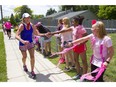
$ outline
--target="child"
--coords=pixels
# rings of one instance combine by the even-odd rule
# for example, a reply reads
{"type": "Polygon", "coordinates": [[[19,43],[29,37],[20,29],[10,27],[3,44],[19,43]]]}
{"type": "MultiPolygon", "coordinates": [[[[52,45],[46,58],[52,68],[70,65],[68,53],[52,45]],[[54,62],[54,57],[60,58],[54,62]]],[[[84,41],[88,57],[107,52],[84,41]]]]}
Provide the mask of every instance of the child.
{"type": "MultiPolygon", "coordinates": [[[[87,51],[86,46],[86,42],[85,42],[83,43],[82,43],[78,45],[74,48],[73,47],[74,55],[74,56],[76,68],[77,75],[72,78],[75,80],[77,79],[80,78],[81,74],[83,74],[87,73],[88,67],[86,55],[86,49],[87,51]],[[82,63],[82,69],[81,69],[79,61],[79,55],[81,57],[82,63]],[[83,72],[80,71],[84,70],[83,71],[83,72]]],[[[73,18],[72,22],[73,26],[72,31],[73,29],[73,40],[75,40],[83,37],[87,35],[87,33],[85,29],[82,24],[84,17],[83,16],[79,16],[74,18],[73,18]]]]}
{"type": "MultiPolygon", "coordinates": [[[[69,32],[60,33],[61,37],[61,46],[64,50],[65,46],[65,42],[70,41],[72,41],[72,31],[67,31],[69,32]]],[[[64,71],[70,71],[70,67],[68,66],[70,66],[69,62],[71,62],[71,66],[74,66],[72,65],[73,59],[72,61],[73,58],[72,51],[67,52],[65,55],[64,53],[66,65],[64,71]]],[[[62,30],[64,30],[70,27],[70,23],[68,18],[66,17],[64,18],[63,19],[63,26],[62,30]]]]}
{"type": "MultiPolygon", "coordinates": [[[[76,46],[73,50],[74,52],[74,56],[75,62],[72,63],[75,63],[76,67],[76,69],[77,75],[72,78],[75,79],[75,80],[79,78],[80,78],[81,74],[79,59],[79,55],[80,55],[82,60],[83,65],[82,69],[83,67],[83,74],[87,73],[88,68],[86,56],[86,46],[85,42],[81,44],[76,46]]],[[[82,24],[84,17],[83,16],[79,16],[74,18],[73,17],[72,23],[73,27],[72,25],[70,28],[63,30],[55,32],[50,33],[53,34],[62,33],[66,32],[71,31],[73,32],[72,36],[74,41],[75,40],[79,38],[83,38],[82,37],[87,35],[86,31],[82,24]]]]}
{"type": "MultiPolygon", "coordinates": [[[[45,52],[41,52],[45,55],[43,56],[50,56],[51,54],[51,37],[49,37],[43,36],[45,37],[41,37],[39,38],[44,40],[40,40],[42,51],[44,49],[45,52]]],[[[44,27],[41,22],[39,22],[35,25],[37,29],[40,33],[46,33],[51,32],[48,28],[44,27]]]]}
{"type": "MultiPolygon", "coordinates": [[[[60,34],[57,34],[56,37],[57,44],[58,50],[59,51],[61,51],[61,39],[60,34]]],[[[57,32],[58,31],[62,30],[63,26],[62,19],[58,20],[57,32]]]]}
{"type": "MultiPolygon", "coordinates": [[[[102,64],[106,66],[109,64],[113,56],[114,52],[114,50],[112,44],[111,38],[107,36],[107,34],[105,28],[104,23],[100,21],[97,21],[96,23],[92,25],[92,29],[91,29],[93,33],[84,37],[73,41],[74,42],[69,43],[69,46],[72,46],[74,44],[78,44],[76,43],[80,44],[90,39],[93,52],[93,60],[91,62],[91,71],[95,70],[96,68],[101,67],[102,64]],[[100,50],[100,45],[103,44],[103,52],[102,50],[103,54],[104,60],[103,62],[101,57],[100,50]]],[[[99,79],[95,81],[99,82],[103,82],[104,81],[103,78],[104,73],[98,78],[99,79]]],[[[93,76],[97,75],[95,74],[97,73],[93,74],[91,75],[93,76]]]]}

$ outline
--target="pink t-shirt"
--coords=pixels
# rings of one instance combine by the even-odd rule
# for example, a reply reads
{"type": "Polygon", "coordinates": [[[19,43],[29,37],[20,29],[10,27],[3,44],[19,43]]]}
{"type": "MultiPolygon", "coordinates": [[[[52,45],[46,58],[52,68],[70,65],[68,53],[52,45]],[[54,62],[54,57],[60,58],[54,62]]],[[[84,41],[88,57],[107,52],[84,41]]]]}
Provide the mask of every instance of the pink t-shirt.
{"type": "Polygon", "coordinates": [[[93,52],[94,58],[93,56],[92,64],[97,65],[95,66],[101,67],[102,61],[102,59],[100,53],[100,45],[103,44],[103,51],[102,49],[103,54],[102,54],[105,59],[105,61],[108,55],[108,48],[112,46],[112,42],[110,37],[106,36],[102,39],[100,39],[96,37],[92,34],[90,34],[91,45],[93,50],[93,52]]]}
{"type": "Polygon", "coordinates": [[[71,27],[73,30],[73,40],[80,38],[81,38],[84,33],[86,33],[86,32],[85,28],[81,25],[79,25],[75,27],[71,27]]]}
{"type": "Polygon", "coordinates": [[[6,22],[4,25],[6,29],[11,29],[11,23],[10,22],[6,22]]]}
{"type": "MultiPolygon", "coordinates": [[[[72,31],[67,31],[69,32],[65,32],[60,34],[61,36],[61,42],[62,42],[61,46],[63,46],[63,42],[66,41],[72,41],[72,31]]],[[[65,28],[67,27],[63,26],[62,30],[67,29],[65,28]]]]}

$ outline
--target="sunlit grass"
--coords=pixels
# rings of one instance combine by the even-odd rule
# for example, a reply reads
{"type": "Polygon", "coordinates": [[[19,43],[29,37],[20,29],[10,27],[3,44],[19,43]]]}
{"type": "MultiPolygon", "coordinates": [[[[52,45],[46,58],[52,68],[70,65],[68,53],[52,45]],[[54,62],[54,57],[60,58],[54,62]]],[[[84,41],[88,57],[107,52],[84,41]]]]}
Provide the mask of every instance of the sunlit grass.
{"type": "Polygon", "coordinates": [[[3,34],[4,33],[0,32],[0,82],[6,82],[7,80],[6,66],[6,57],[4,43],[4,39],[3,34]]]}

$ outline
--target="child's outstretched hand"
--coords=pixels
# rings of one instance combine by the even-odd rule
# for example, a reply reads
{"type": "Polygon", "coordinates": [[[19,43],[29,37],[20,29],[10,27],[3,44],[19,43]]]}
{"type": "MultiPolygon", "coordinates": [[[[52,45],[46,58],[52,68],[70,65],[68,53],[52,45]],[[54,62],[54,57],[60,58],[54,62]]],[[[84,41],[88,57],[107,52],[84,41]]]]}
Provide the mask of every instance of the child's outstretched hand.
{"type": "Polygon", "coordinates": [[[107,67],[108,67],[108,63],[106,62],[104,62],[103,65],[107,67]]]}
{"type": "Polygon", "coordinates": [[[52,32],[48,32],[44,35],[49,38],[52,36],[51,33],[52,32]]]}
{"type": "Polygon", "coordinates": [[[68,47],[72,47],[73,45],[73,43],[72,42],[68,42],[67,46],[68,44],[68,47]]]}
{"type": "Polygon", "coordinates": [[[65,40],[64,45],[65,46],[63,47],[68,48],[73,46],[72,42],[68,41],[70,42],[66,42],[65,40]]]}

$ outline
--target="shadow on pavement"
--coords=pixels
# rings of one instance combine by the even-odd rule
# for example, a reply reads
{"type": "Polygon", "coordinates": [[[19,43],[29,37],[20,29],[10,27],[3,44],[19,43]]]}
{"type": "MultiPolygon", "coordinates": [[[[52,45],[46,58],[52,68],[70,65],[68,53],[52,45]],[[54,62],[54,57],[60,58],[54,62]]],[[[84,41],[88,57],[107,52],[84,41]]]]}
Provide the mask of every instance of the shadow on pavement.
{"type": "Polygon", "coordinates": [[[58,72],[60,73],[50,73],[46,75],[39,73],[40,74],[36,74],[36,82],[54,82],[48,78],[50,77],[50,76],[54,74],[61,74],[63,72],[58,72]]]}

